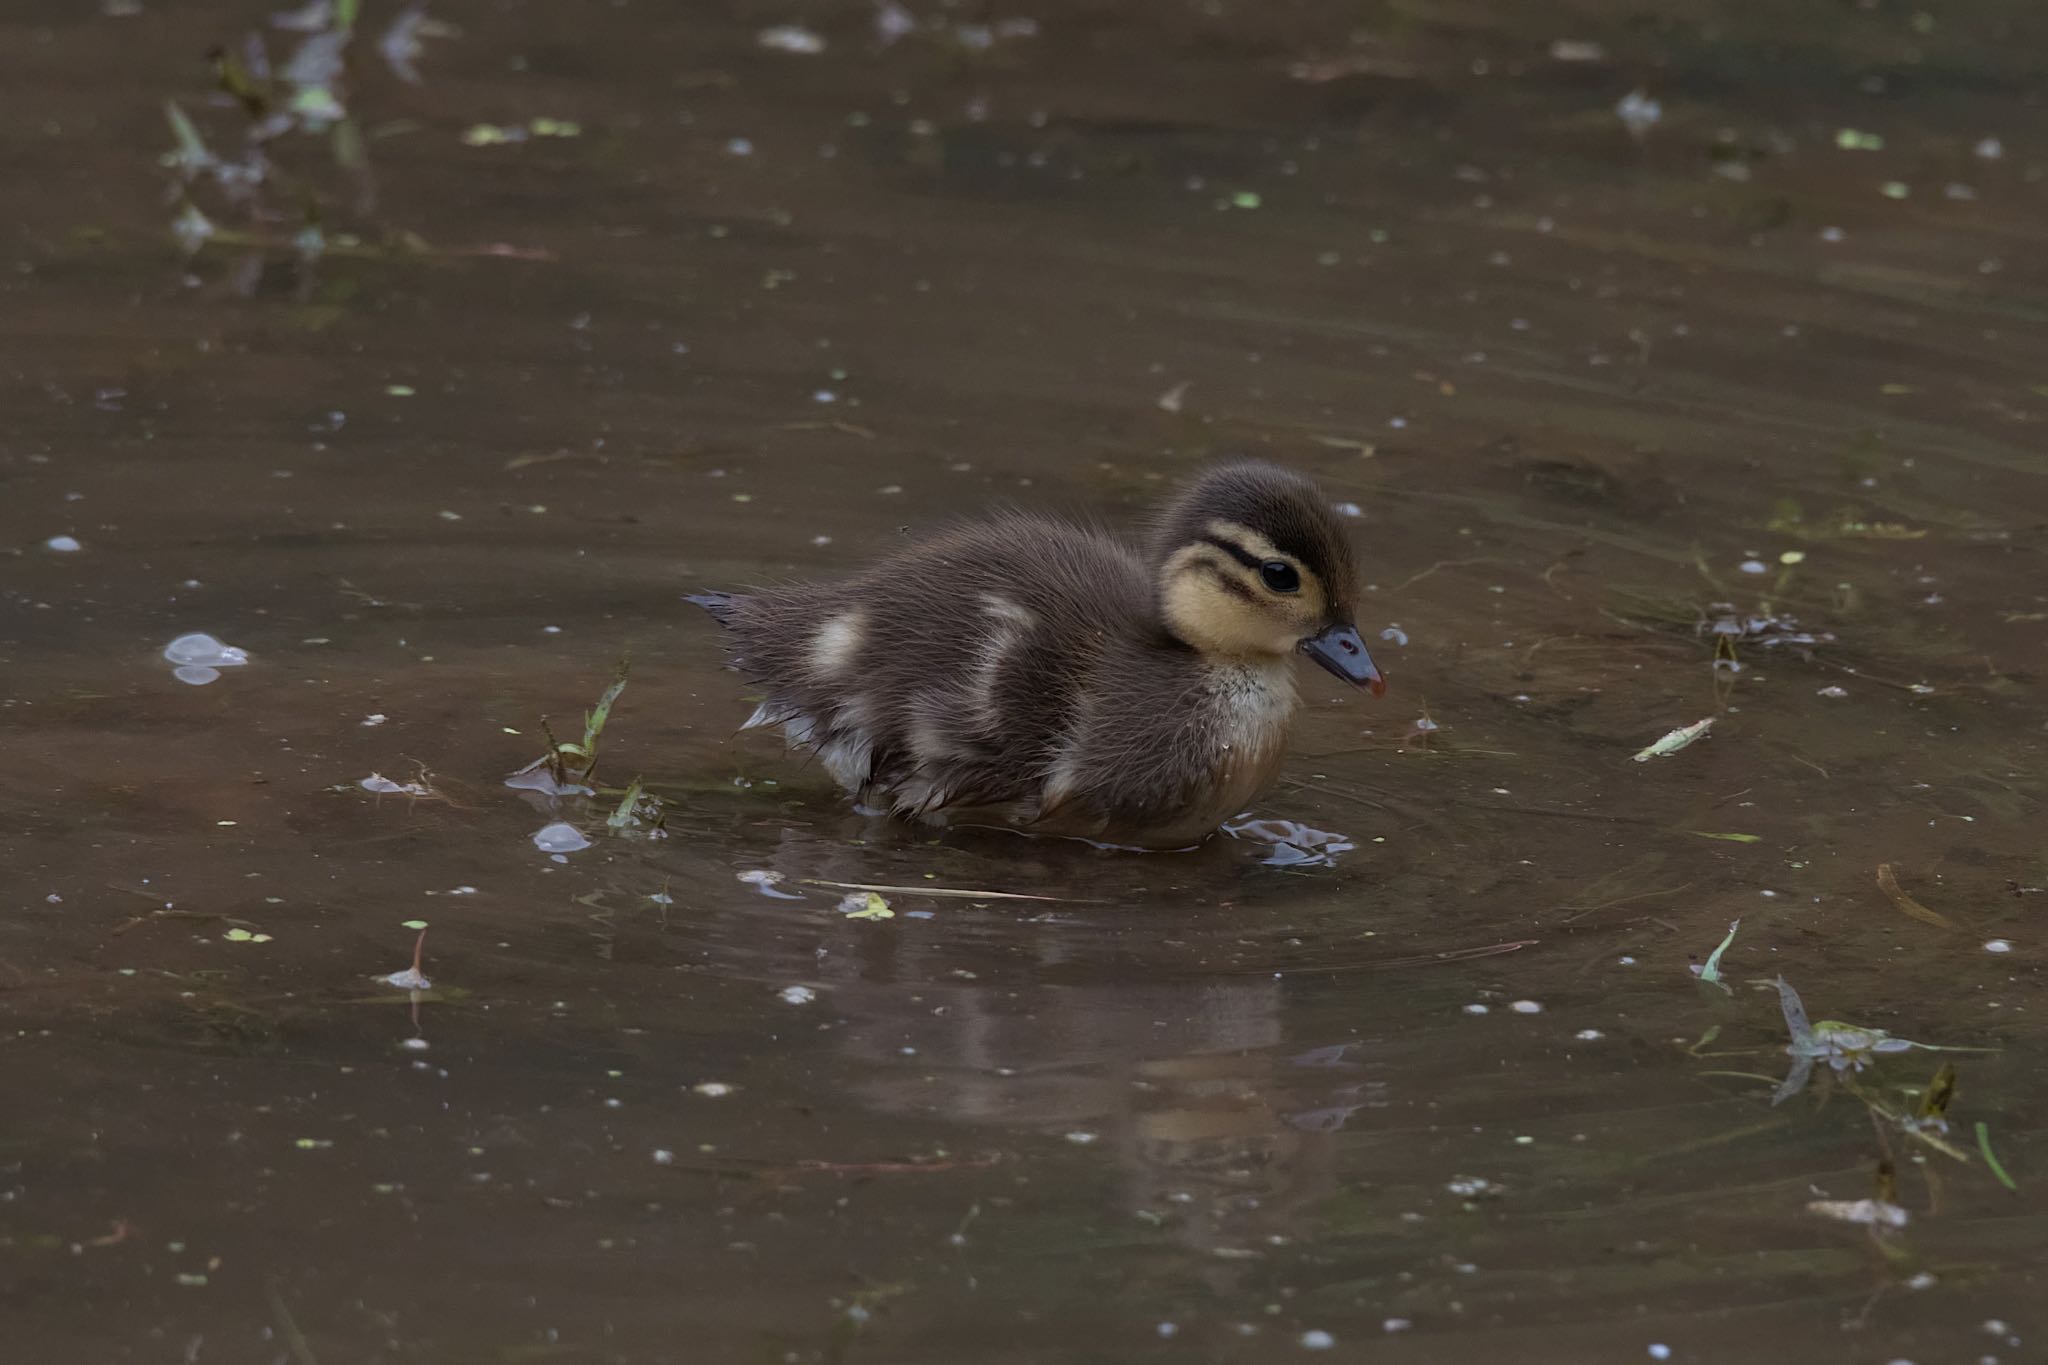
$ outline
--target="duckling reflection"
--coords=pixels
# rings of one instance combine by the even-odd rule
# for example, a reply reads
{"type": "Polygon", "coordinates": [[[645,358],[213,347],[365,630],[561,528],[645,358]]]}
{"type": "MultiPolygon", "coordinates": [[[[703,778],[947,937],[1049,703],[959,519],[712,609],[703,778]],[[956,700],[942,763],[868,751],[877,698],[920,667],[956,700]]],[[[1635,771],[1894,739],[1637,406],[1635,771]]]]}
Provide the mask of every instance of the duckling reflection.
{"type": "Polygon", "coordinates": [[[837,1047],[857,1067],[847,1089],[877,1110],[1053,1135],[1087,1142],[1122,1168],[1122,1202],[1130,1212],[1167,1227],[1184,1246],[1216,1254],[1215,1274],[1227,1280],[1233,1260],[1246,1258],[1334,1190],[1335,1135],[1358,1110],[1380,1103],[1378,1092],[1342,1045],[1300,1053],[1285,1046],[1282,983],[1259,977],[1134,984],[1054,933],[1031,949],[1031,959],[963,969],[957,946],[929,952],[901,939],[886,947],[863,940],[850,955],[830,955],[819,965],[834,1011],[846,1020],[837,1047]]]}

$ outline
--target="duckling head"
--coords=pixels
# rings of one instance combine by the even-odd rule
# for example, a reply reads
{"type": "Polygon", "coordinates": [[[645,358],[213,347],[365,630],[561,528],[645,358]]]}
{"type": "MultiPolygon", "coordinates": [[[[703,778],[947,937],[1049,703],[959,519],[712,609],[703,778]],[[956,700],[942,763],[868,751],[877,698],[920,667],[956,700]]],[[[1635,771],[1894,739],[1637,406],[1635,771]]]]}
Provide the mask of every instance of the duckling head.
{"type": "Polygon", "coordinates": [[[1356,629],[1353,616],[1355,568],[1344,528],[1320,490],[1306,478],[1270,463],[1248,462],[1224,465],[1206,474],[1168,505],[1154,530],[1152,545],[1163,625],[1177,638],[1208,657],[1272,662],[1298,650],[1338,677],[1381,694],[1386,686],[1356,629]]]}

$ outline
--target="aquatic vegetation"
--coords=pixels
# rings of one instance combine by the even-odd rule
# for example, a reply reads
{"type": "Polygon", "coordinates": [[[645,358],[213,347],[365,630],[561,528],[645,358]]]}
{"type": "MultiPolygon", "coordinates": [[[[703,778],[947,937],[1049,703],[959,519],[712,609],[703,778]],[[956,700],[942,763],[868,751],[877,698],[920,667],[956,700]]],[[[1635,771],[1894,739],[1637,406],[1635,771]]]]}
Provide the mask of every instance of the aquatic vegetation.
{"type": "Polygon", "coordinates": [[[424,943],[427,929],[422,925],[418,934],[411,963],[408,968],[377,979],[397,988],[413,991],[431,990],[432,984],[422,973],[424,943]]]}
{"type": "Polygon", "coordinates": [[[1968,1162],[1968,1154],[1948,1140],[1947,1110],[1957,1090],[1955,1068],[1945,1063],[1921,1092],[1918,1104],[1908,1107],[1858,1082],[1857,1077],[1884,1056],[1919,1051],[1981,1052],[1989,1049],[1923,1043],[1891,1035],[1885,1029],[1833,1020],[1809,1021],[1803,1002],[1791,984],[1780,977],[1769,983],[1777,990],[1789,1040],[1784,1050],[1793,1060],[1792,1066],[1770,1100],[1774,1107],[1807,1088],[1818,1062],[1825,1062],[1844,1088],[1866,1107],[1882,1132],[1890,1128],[1959,1162],[1968,1162]]]}
{"type": "Polygon", "coordinates": [[[558,741],[546,716],[539,722],[549,747],[544,754],[506,778],[506,786],[539,791],[547,795],[593,795],[595,789],[590,785],[597,764],[599,743],[612,710],[628,683],[629,661],[622,657],[610,682],[591,711],[584,713],[582,738],[575,741],[558,741]],[[573,771],[566,760],[573,758],[581,762],[573,771]]]}
{"type": "Polygon", "coordinates": [[[1722,958],[1733,943],[1739,930],[1741,921],[1738,919],[1731,923],[1728,933],[1711,953],[1704,964],[1693,968],[1701,982],[1717,986],[1725,993],[1732,993],[1732,989],[1723,979],[1720,971],[1722,958]]]}
{"type": "MultiPolygon", "coordinates": [[[[231,133],[212,142],[177,100],[166,100],[165,113],[174,145],[160,160],[170,174],[171,234],[190,260],[212,242],[243,248],[230,278],[238,292],[254,294],[269,260],[283,255],[295,263],[301,297],[312,289],[313,269],[333,245],[358,245],[355,234],[329,234],[333,216],[367,223],[377,211],[377,196],[365,128],[355,108],[349,79],[351,50],[357,42],[360,0],[313,0],[296,10],[271,16],[271,28],[300,35],[284,59],[274,62],[262,31],[211,52],[215,87],[243,116],[238,147],[231,133]],[[307,142],[324,142],[330,167],[324,172],[300,149],[307,142]]],[[[399,79],[418,84],[423,37],[453,34],[414,4],[399,11],[376,44],[386,64],[399,79]]]]}

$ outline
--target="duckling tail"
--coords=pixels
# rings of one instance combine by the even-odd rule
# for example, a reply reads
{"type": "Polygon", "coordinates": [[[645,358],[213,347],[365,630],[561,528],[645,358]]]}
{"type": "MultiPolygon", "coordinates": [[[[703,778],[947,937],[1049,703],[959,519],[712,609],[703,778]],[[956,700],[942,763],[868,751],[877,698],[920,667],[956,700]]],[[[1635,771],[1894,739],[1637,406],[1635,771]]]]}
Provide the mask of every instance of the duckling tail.
{"type": "Polygon", "coordinates": [[[721,592],[712,592],[704,594],[685,595],[684,600],[700,607],[722,626],[730,626],[737,611],[744,598],[740,595],[721,592]]]}

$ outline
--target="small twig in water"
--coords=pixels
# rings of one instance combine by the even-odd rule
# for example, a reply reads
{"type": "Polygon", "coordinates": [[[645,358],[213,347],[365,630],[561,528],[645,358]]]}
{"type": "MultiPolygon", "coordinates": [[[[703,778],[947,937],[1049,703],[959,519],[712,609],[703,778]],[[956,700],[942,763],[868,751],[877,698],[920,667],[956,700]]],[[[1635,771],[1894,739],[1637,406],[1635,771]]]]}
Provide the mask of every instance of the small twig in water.
{"type": "Polygon", "coordinates": [[[1900,886],[1890,864],[1879,864],[1876,871],[1876,880],[1879,888],[1901,912],[1921,921],[1951,931],[1957,931],[1960,927],[1947,917],[1927,907],[1905,892],[1900,886]]]}
{"type": "Polygon", "coordinates": [[[922,895],[947,898],[1009,900],[1062,903],[1097,904],[1101,902],[1049,896],[988,890],[906,885],[850,883],[820,879],[805,878],[800,880],[805,884],[836,889],[894,894],[922,895]]]}

